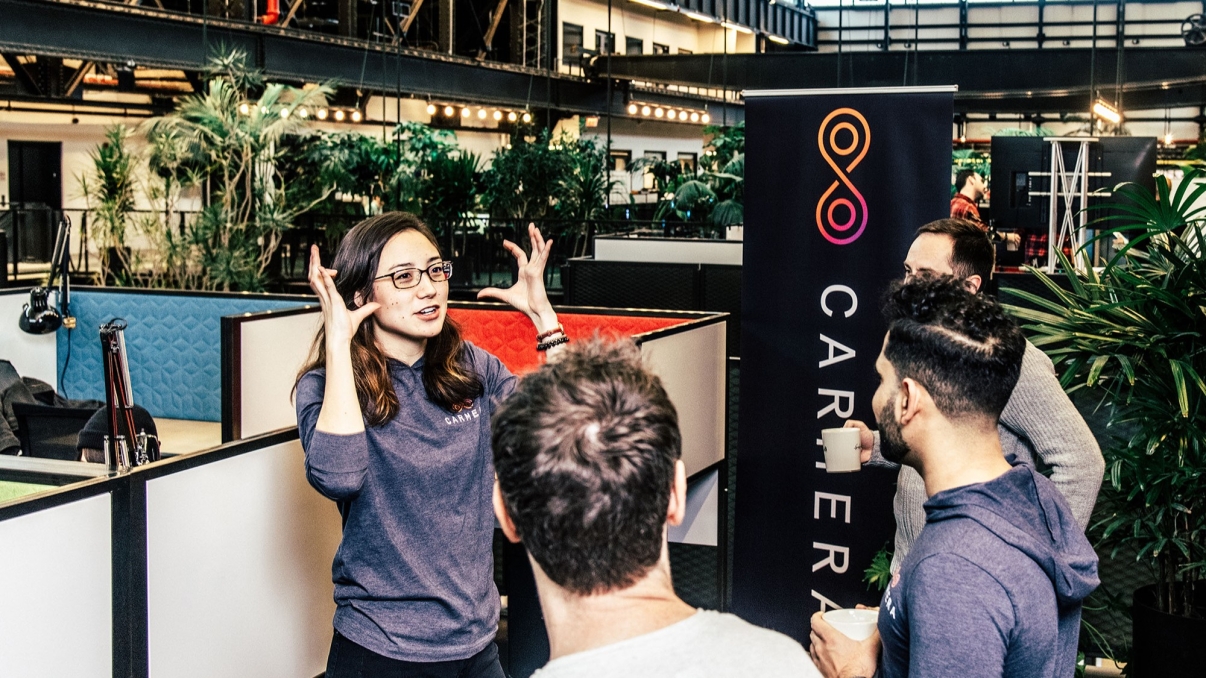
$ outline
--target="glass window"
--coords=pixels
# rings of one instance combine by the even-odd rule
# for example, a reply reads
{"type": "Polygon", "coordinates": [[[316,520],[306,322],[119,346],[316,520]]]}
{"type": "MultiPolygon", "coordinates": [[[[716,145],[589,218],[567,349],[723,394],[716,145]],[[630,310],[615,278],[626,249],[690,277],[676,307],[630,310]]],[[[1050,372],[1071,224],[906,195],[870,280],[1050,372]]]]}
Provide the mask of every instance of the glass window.
{"type": "Polygon", "coordinates": [[[562,51],[563,57],[563,62],[567,65],[578,65],[582,54],[583,44],[583,26],[567,23],[563,23],[562,51]]]}
{"type": "Polygon", "coordinates": [[[677,156],[678,162],[683,172],[693,175],[695,174],[697,161],[697,155],[694,153],[684,153],[680,152],[677,156]]]}
{"type": "Polygon", "coordinates": [[[652,54],[668,54],[670,53],[668,45],[652,42],[652,54]]]}
{"type": "Polygon", "coordinates": [[[611,171],[616,172],[627,172],[628,168],[631,163],[631,151],[627,150],[622,150],[612,149],[610,153],[611,163],[611,171]]]}
{"type": "Polygon", "coordinates": [[[598,54],[607,54],[614,53],[615,38],[614,33],[609,33],[605,31],[595,30],[595,49],[598,54]]]}
{"type": "Polygon", "coordinates": [[[693,54],[692,50],[685,49],[681,47],[677,49],[677,53],[679,54],[683,54],[688,55],[693,54]]]}
{"type": "Polygon", "coordinates": [[[644,44],[642,39],[630,37],[626,37],[626,48],[625,55],[639,55],[643,54],[644,48],[644,44]]]}

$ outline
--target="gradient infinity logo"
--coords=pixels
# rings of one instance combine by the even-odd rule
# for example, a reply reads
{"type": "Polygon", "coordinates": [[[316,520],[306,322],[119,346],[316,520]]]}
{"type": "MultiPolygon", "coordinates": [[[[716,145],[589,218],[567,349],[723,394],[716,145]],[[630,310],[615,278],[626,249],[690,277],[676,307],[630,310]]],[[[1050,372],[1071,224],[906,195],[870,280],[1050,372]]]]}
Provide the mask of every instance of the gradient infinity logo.
{"type": "Polygon", "coordinates": [[[816,220],[821,233],[828,241],[836,245],[850,244],[860,237],[867,224],[867,207],[865,199],[847,175],[862,161],[870,146],[870,128],[864,116],[853,108],[839,108],[830,113],[821,124],[818,134],[818,143],[821,154],[838,177],[828,188],[817,203],[816,220]],[[842,167],[834,156],[844,159],[854,157],[842,167]]]}

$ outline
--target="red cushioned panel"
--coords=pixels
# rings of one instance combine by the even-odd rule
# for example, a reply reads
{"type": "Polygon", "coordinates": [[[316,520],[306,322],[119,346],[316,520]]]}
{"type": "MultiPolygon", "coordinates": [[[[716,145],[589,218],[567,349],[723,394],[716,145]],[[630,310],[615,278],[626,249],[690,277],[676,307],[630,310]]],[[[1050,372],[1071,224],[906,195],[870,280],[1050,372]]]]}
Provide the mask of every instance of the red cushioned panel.
{"type": "MultiPolygon", "coordinates": [[[[448,314],[460,327],[464,338],[496,356],[515,374],[522,374],[535,369],[542,363],[535,347],[536,331],[530,320],[520,312],[486,309],[448,308],[448,314]]],[[[558,317],[571,340],[589,338],[597,332],[603,337],[613,339],[635,335],[691,322],[693,318],[582,314],[565,313],[558,317]]]]}

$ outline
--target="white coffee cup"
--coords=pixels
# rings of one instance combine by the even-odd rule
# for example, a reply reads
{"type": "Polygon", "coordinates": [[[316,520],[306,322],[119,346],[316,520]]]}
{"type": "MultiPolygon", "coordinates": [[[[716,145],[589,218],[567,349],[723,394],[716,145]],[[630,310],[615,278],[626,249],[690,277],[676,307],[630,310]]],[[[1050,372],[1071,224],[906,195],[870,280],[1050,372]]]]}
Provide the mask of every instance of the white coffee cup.
{"type": "Polygon", "coordinates": [[[861,433],[859,429],[853,428],[831,428],[822,430],[822,439],[827,473],[834,473],[855,472],[861,470],[861,433]]]}
{"type": "Polygon", "coordinates": [[[852,640],[861,641],[871,637],[877,626],[878,610],[870,609],[837,609],[828,611],[823,614],[823,619],[852,640]]]}

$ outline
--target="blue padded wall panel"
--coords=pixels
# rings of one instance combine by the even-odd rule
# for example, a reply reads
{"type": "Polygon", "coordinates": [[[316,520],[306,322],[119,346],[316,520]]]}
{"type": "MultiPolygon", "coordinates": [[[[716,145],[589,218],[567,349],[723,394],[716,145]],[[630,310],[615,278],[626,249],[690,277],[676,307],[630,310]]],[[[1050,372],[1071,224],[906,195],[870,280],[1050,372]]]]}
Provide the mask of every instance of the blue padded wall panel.
{"type": "MultiPolygon", "coordinates": [[[[71,294],[71,311],[79,323],[70,338],[70,362],[62,381],[64,394],[71,398],[104,400],[104,380],[99,335],[100,325],[115,317],[124,318],[128,325],[125,336],[135,401],[157,417],[211,421],[221,421],[221,353],[220,318],[224,316],[307,305],[304,301],[276,300],[240,295],[218,296],[81,291],[71,294]]],[[[66,329],[58,331],[58,368],[62,371],[68,348],[66,329]]]]}

